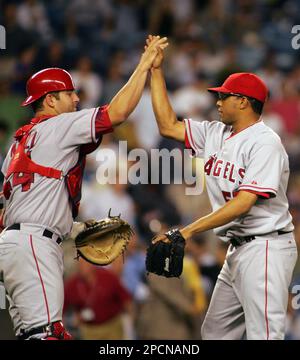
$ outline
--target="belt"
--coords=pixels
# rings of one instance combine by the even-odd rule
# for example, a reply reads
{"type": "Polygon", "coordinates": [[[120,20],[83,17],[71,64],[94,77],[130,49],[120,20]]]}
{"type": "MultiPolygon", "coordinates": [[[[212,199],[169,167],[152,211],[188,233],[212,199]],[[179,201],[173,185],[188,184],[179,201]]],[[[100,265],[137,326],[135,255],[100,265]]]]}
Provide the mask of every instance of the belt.
{"type": "Polygon", "coordinates": [[[48,338],[50,336],[56,338],[59,340],[63,340],[63,333],[58,333],[57,335],[57,325],[61,328],[63,328],[63,325],[61,321],[56,321],[47,325],[34,328],[28,331],[26,331],[23,329],[20,330],[20,334],[17,337],[18,340],[26,340],[31,336],[38,334],[44,334],[44,332],[48,338]]]}
{"type": "MultiPolygon", "coordinates": [[[[21,228],[21,224],[19,223],[15,223],[6,228],[6,232],[8,230],[20,230],[21,228]]],[[[48,238],[52,239],[54,234],[53,232],[47,229],[45,229],[42,235],[48,238]]],[[[63,241],[62,240],[59,236],[56,240],[56,243],[59,244],[63,241]]]]}
{"type": "Polygon", "coordinates": [[[36,328],[35,328],[26,332],[25,332],[22,328],[20,333],[17,337],[18,340],[25,340],[29,337],[33,335],[47,333],[48,335],[49,330],[49,326],[41,326],[36,328]]]}
{"type": "MultiPolygon", "coordinates": [[[[231,244],[235,247],[238,247],[244,244],[244,243],[248,243],[255,239],[257,237],[264,236],[270,234],[275,232],[272,232],[270,233],[262,234],[250,236],[240,237],[236,237],[232,238],[229,240],[231,244]]],[[[274,231],[279,235],[281,235],[293,232],[294,231],[287,231],[277,230],[279,231],[274,231]]]]}

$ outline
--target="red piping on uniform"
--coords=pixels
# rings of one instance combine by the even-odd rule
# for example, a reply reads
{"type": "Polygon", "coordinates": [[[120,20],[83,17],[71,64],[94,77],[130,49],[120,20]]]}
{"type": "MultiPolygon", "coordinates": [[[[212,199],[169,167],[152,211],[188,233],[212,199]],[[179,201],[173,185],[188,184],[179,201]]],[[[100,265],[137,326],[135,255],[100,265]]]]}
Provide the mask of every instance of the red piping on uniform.
{"type": "Polygon", "coordinates": [[[263,120],[260,120],[256,122],[255,123],[250,125],[243,129],[237,132],[232,132],[229,137],[225,139],[225,141],[229,139],[242,132],[250,127],[251,127],[257,124],[258,123],[259,123],[263,120]]]}
{"type": "Polygon", "coordinates": [[[265,316],[266,326],[267,340],[269,340],[269,331],[268,312],[268,285],[268,263],[268,239],[266,242],[266,247],[265,266],[265,316]]]}
{"type": "Polygon", "coordinates": [[[260,192],[248,189],[242,189],[242,191],[244,191],[255,194],[262,197],[269,199],[270,197],[270,195],[268,193],[260,192]]]}
{"type": "Polygon", "coordinates": [[[238,133],[234,133],[232,132],[225,140],[225,141],[236,135],[238,133]]]}
{"type": "Polygon", "coordinates": [[[267,188],[261,187],[250,185],[240,185],[240,188],[244,187],[248,187],[256,189],[267,190],[269,190],[276,193],[278,192],[274,189],[272,188],[267,188]]]}
{"type": "Polygon", "coordinates": [[[96,139],[96,133],[94,138],[93,134],[94,136],[93,132],[94,128],[95,130],[95,126],[92,125],[94,125],[93,123],[94,115],[96,114],[94,113],[100,109],[96,108],[95,109],[92,115],[91,120],[91,136],[92,142],[97,142],[95,141],[96,139]]]}
{"type": "Polygon", "coordinates": [[[196,147],[193,139],[190,125],[188,118],[187,120],[189,131],[190,137],[192,144],[191,144],[196,152],[196,147]]]}
{"type": "Polygon", "coordinates": [[[185,147],[188,149],[192,149],[193,150],[191,145],[189,141],[187,131],[185,131],[185,147]]]}
{"type": "Polygon", "coordinates": [[[48,324],[50,324],[50,315],[48,303],[45,289],[44,284],[40,271],[37,259],[35,253],[32,240],[32,235],[30,235],[30,242],[32,250],[32,251],[36,265],[39,277],[41,282],[43,293],[45,303],[46,307],[47,314],[48,320],[48,324]]]}

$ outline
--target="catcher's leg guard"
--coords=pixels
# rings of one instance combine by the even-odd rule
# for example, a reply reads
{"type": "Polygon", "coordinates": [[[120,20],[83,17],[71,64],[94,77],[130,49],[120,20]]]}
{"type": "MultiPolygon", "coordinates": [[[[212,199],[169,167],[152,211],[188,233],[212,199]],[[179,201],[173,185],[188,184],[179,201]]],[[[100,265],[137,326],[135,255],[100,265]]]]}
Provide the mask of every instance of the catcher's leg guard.
{"type": "Polygon", "coordinates": [[[54,338],[58,339],[59,340],[72,340],[72,337],[70,333],[65,329],[63,323],[60,321],[56,321],[58,322],[51,323],[50,326],[50,332],[47,333],[48,337],[44,339],[47,340],[54,340],[54,338]]]}
{"type": "Polygon", "coordinates": [[[21,333],[18,337],[18,339],[23,340],[72,340],[72,336],[70,334],[64,327],[63,323],[61,321],[57,321],[48,325],[35,328],[32,329],[27,332],[21,332],[21,333]]]}

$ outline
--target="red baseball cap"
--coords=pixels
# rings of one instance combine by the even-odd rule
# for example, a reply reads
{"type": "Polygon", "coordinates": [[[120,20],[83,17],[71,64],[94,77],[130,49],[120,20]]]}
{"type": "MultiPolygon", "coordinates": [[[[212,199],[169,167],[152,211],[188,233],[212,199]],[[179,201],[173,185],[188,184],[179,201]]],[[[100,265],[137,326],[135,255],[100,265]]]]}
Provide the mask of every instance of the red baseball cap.
{"type": "Polygon", "coordinates": [[[266,101],[268,94],[268,89],[263,81],[256,75],[252,73],[234,73],[229,76],[222,85],[223,86],[212,88],[208,88],[208,91],[213,92],[230,93],[234,93],[244,95],[255,99],[263,103],[266,101]]]}

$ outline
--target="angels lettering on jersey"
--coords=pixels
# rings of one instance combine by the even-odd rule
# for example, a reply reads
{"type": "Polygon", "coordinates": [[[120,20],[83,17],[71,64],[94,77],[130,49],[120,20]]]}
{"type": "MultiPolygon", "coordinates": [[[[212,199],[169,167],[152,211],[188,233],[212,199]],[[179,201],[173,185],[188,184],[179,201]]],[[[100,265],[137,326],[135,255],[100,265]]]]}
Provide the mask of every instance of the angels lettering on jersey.
{"type": "Polygon", "coordinates": [[[245,175],[245,169],[230,161],[217,157],[217,152],[209,157],[204,166],[204,171],[207,176],[211,176],[217,178],[223,179],[233,184],[237,185],[235,190],[231,191],[233,192],[222,190],[225,201],[229,200],[237,194],[237,190],[238,186],[242,184],[242,181],[245,175]]]}

